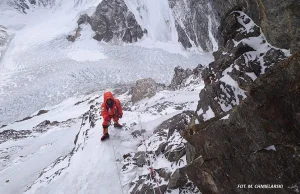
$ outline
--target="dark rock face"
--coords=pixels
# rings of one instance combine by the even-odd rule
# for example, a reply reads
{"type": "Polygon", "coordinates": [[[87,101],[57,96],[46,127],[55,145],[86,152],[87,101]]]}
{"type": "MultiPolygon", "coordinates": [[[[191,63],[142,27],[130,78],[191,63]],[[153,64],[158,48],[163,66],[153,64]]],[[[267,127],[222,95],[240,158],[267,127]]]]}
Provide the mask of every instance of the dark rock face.
{"type": "Polygon", "coordinates": [[[2,57],[2,54],[7,45],[9,37],[7,31],[7,30],[4,26],[0,25],[0,61],[2,57]]]}
{"type": "Polygon", "coordinates": [[[38,116],[46,113],[50,111],[48,110],[40,110],[37,114],[36,116],[38,116]]]}
{"type": "Polygon", "coordinates": [[[279,48],[289,49],[293,52],[299,48],[300,40],[300,31],[298,27],[300,24],[300,2],[296,0],[289,0],[282,2],[278,1],[266,0],[257,0],[253,1],[243,0],[233,0],[225,3],[223,0],[215,0],[211,1],[212,7],[217,13],[216,17],[217,17],[221,24],[219,31],[218,38],[220,45],[226,45],[225,37],[221,36],[222,28],[226,26],[224,22],[229,14],[233,11],[243,11],[247,14],[260,26],[268,41],[273,45],[279,48]]]}
{"type": "Polygon", "coordinates": [[[137,163],[135,164],[139,167],[141,167],[147,163],[146,159],[146,155],[145,152],[138,152],[134,154],[133,160],[137,163]]]}
{"type": "Polygon", "coordinates": [[[149,184],[144,184],[144,181],[147,180],[151,179],[150,177],[151,175],[144,175],[139,177],[139,181],[136,182],[136,187],[134,187],[130,193],[135,194],[152,194],[161,193],[165,193],[167,189],[167,185],[162,185],[158,187],[154,184],[147,185],[149,184]]]}
{"type": "Polygon", "coordinates": [[[213,45],[211,38],[216,36],[215,32],[217,32],[217,27],[219,23],[216,18],[213,10],[210,4],[210,0],[204,0],[200,1],[196,0],[189,0],[185,1],[177,0],[169,0],[169,5],[172,10],[175,19],[175,23],[178,34],[178,41],[182,44],[184,48],[199,47],[206,51],[213,50],[213,46],[217,47],[217,43],[215,41],[215,45],[213,45]],[[210,30],[213,34],[208,34],[210,30]]]}
{"type": "Polygon", "coordinates": [[[131,133],[132,137],[135,138],[142,136],[142,134],[146,132],[147,131],[143,129],[141,130],[136,130],[131,133]]]}
{"type": "Polygon", "coordinates": [[[81,15],[77,22],[78,26],[75,31],[73,35],[68,35],[66,38],[68,41],[75,42],[75,40],[81,36],[82,26],[80,25],[84,24],[86,25],[90,23],[91,21],[90,17],[86,14],[82,15],[81,15]]]}
{"type": "MultiPolygon", "coordinates": [[[[33,128],[34,131],[42,133],[48,130],[50,125],[51,125],[51,122],[48,120],[46,120],[42,122],[33,128]]],[[[54,124],[56,123],[52,124],[52,125],[56,125],[54,124]]]]}
{"type": "Polygon", "coordinates": [[[183,130],[187,128],[190,120],[193,116],[193,112],[189,111],[184,111],[183,113],[176,115],[173,117],[165,121],[158,126],[155,132],[158,136],[162,137],[166,138],[164,142],[163,140],[160,145],[156,151],[155,150],[156,155],[163,154],[164,154],[167,159],[171,162],[180,162],[180,158],[182,158],[186,153],[185,147],[185,143],[181,140],[182,138],[180,134],[183,130]]]}
{"type": "Polygon", "coordinates": [[[176,90],[181,88],[186,87],[191,84],[200,84],[202,81],[201,76],[201,72],[202,72],[204,68],[200,63],[196,68],[192,70],[188,68],[187,69],[183,69],[183,68],[179,66],[174,69],[174,74],[171,83],[168,87],[172,90],[176,90]]]}
{"type": "Polygon", "coordinates": [[[186,80],[191,74],[192,76],[192,70],[190,69],[186,69],[186,70],[179,66],[174,69],[174,75],[171,82],[170,88],[174,89],[174,90],[178,89],[185,79],[186,80]]]}
{"type": "Polygon", "coordinates": [[[27,13],[28,10],[33,6],[42,6],[44,7],[49,6],[53,6],[55,4],[55,0],[27,0],[29,1],[23,0],[11,0],[7,2],[11,6],[12,6],[23,13],[27,13]]]}
{"type": "Polygon", "coordinates": [[[31,116],[28,116],[20,120],[19,120],[15,122],[20,122],[28,120],[34,117],[31,116]]]}
{"type": "Polygon", "coordinates": [[[180,188],[185,186],[188,181],[188,179],[186,175],[183,170],[184,169],[177,169],[171,176],[171,178],[168,184],[168,188],[173,189],[175,189],[180,188]]]}
{"type": "Polygon", "coordinates": [[[78,27],[75,31],[74,35],[68,35],[66,38],[67,40],[71,42],[75,42],[76,39],[81,36],[81,33],[80,33],[82,29],[79,25],[78,27]]]}
{"type": "Polygon", "coordinates": [[[157,162],[158,158],[163,158],[171,163],[171,167],[156,169],[154,169],[152,174],[149,169],[149,174],[138,175],[131,183],[129,193],[154,193],[152,189],[155,189],[155,193],[159,193],[158,182],[161,192],[170,192],[175,189],[179,189],[179,194],[190,193],[199,193],[199,191],[195,185],[188,179],[184,168],[179,167],[184,165],[183,159],[186,153],[185,144],[185,140],[181,137],[180,132],[184,131],[187,127],[194,114],[192,111],[185,111],[165,121],[158,126],[150,140],[141,143],[143,147],[146,144],[148,148],[147,152],[143,151],[140,151],[136,153],[129,153],[123,156],[124,158],[122,170],[123,173],[130,172],[135,168],[141,168],[145,169],[150,168],[153,162],[157,162]]]}
{"type": "Polygon", "coordinates": [[[17,131],[12,129],[8,130],[5,130],[1,132],[0,133],[0,144],[8,140],[13,140],[29,137],[31,135],[32,131],[30,130],[21,130],[17,131]]]}
{"type": "Polygon", "coordinates": [[[100,41],[111,42],[109,41],[117,42],[121,39],[123,42],[130,43],[135,42],[139,39],[142,38],[145,32],[137,22],[133,13],[129,11],[127,6],[123,0],[104,0],[98,5],[94,14],[90,17],[86,14],[80,17],[78,21],[78,27],[76,30],[75,35],[70,35],[66,38],[70,41],[75,41],[78,36],[79,38],[81,29],[80,26],[82,24],[86,24],[87,23],[91,25],[92,29],[95,33],[94,39],[100,41]]]}
{"type": "Polygon", "coordinates": [[[226,45],[221,47],[218,51],[214,53],[215,61],[210,64],[208,68],[204,69],[202,73],[202,77],[205,83],[205,87],[200,94],[200,100],[198,104],[197,111],[200,121],[205,121],[213,117],[217,117],[230,110],[235,106],[240,104],[242,100],[246,98],[246,90],[253,82],[257,77],[266,72],[277,62],[286,58],[286,57],[282,50],[274,48],[268,43],[260,28],[246,15],[242,12],[235,12],[227,16],[227,17],[224,21],[223,31],[221,33],[226,41],[226,45]]]}
{"type": "Polygon", "coordinates": [[[216,38],[219,46],[225,46],[227,37],[222,35],[223,28],[227,28],[225,20],[232,11],[242,11],[249,15],[261,28],[267,39],[271,44],[279,48],[289,49],[293,52],[299,48],[300,40],[300,31],[298,26],[300,25],[300,2],[297,0],[288,0],[283,2],[270,0],[255,0],[251,1],[247,0],[232,0],[224,2],[224,0],[204,0],[200,1],[194,0],[188,0],[184,1],[176,0],[169,0],[169,5],[172,10],[175,19],[179,42],[186,48],[194,46],[200,47],[204,50],[213,50],[212,37],[216,38]],[[210,30],[212,34],[208,34],[210,30]]]}
{"type": "Polygon", "coordinates": [[[8,125],[2,125],[0,128],[0,129],[6,127],[8,125]]]}
{"type": "Polygon", "coordinates": [[[242,103],[231,111],[228,119],[218,120],[211,119],[200,125],[197,125],[184,133],[184,137],[195,149],[193,153],[195,157],[186,168],[186,172],[190,180],[194,182],[203,193],[296,193],[294,189],[300,186],[300,129],[299,115],[300,111],[300,53],[298,52],[286,60],[277,63],[265,74],[260,76],[247,90],[248,96],[242,103]],[[240,189],[236,186],[241,183],[246,184],[283,184],[283,188],[277,189],[240,189]]]}
{"type": "Polygon", "coordinates": [[[103,40],[103,41],[107,42],[111,41],[114,37],[122,39],[122,41],[130,43],[135,42],[140,38],[142,38],[144,32],[143,31],[140,26],[137,22],[133,13],[129,11],[124,1],[122,0],[104,0],[98,5],[95,13],[91,17],[90,22],[92,29],[96,32],[95,39],[99,41],[103,40]]]}

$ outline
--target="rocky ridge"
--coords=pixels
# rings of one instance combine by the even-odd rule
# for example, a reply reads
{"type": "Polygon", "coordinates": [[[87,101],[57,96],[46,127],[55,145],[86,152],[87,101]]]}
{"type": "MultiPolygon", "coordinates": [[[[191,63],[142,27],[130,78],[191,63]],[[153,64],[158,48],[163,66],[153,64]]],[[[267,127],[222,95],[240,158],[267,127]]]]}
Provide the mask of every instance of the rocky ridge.
{"type": "Polygon", "coordinates": [[[205,83],[205,87],[200,94],[200,100],[197,108],[198,120],[205,121],[216,116],[217,117],[230,110],[235,106],[239,105],[241,101],[247,97],[246,92],[247,88],[262,74],[266,73],[276,62],[283,60],[289,55],[287,50],[278,49],[269,44],[261,30],[251,19],[251,18],[242,12],[237,11],[230,14],[225,20],[226,26],[222,32],[224,37],[232,37],[227,40],[226,45],[221,47],[218,51],[214,53],[215,61],[210,64],[208,68],[204,69],[202,73],[202,77],[205,83]]]}
{"type": "Polygon", "coordinates": [[[299,16],[300,2],[296,0],[289,0],[282,2],[278,1],[266,0],[257,0],[253,1],[243,0],[233,0],[224,2],[223,0],[215,0],[210,2],[216,17],[220,24],[217,34],[217,39],[220,46],[224,46],[228,38],[222,34],[224,26],[226,29],[226,22],[224,22],[229,14],[233,11],[242,11],[249,15],[256,24],[260,26],[268,42],[272,45],[279,48],[287,49],[291,49],[292,53],[299,49],[299,16]]]}
{"type": "Polygon", "coordinates": [[[234,11],[224,17],[220,33],[224,41],[219,44],[219,50],[214,53],[215,59],[201,74],[205,84],[204,88],[200,93],[200,98],[196,113],[196,119],[200,124],[192,121],[189,128],[181,134],[187,142],[186,147],[187,166],[183,168],[187,176],[199,189],[203,193],[299,193],[299,173],[292,172],[299,172],[299,131],[300,127],[298,122],[299,110],[299,52],[295,52],[292,56],[285,50],[277,48],[269,44],[261,28],[255,24],[253,20],[242,11],[234,11]],[[270,190],[254,189],[240,189],[236,186],[242,182],[246,184],[283,184],[282,188],[270,190]]]}
{"type": "Polygon", "coordinates": [[[300,127],[299,119],[300,105],[299,97],[300,95],[299,85],[300,81],[299,71],[300,63],[299,65],[300,54],[296,53],[289,58],[281,62],[276,63],[272,69],[266,74],[261,76],[251,85],[247,91],[248,97],[238,106],[232,109],[226,116],[221,119],[217,118],[208,120],[202,124],[193,126],[183,134],[185,139],[192,145],[193,149],[188,156],[191,160],[185,169],[188,176],[197,187],[204,193],[241,193],[245,192],[254,193],[299,193],[300,163],[299,143],[300,135],[299,131],[300,127]],[[240,189],[236,187],[241,182],[248,184],[282,184],[284,188],[263,190],[259,189],[240,189]]]}
{"type": "MultiPolygon", "coordinates": [[[[227,39],[222,33],[226,23],[225,21],[227,17],[233,11],[242,11],[251,17],[256,24],[260,26],[268,42],[275,47],[286,49],[291,49],[292,53],[299,48],[299,12],[300,4],[298,0],[289,0],[282,2],[275,2],[271,0],[257,0],[253,1],[243,0],[232,0],[224,2],[223,0],[202,0],[204,1],[190,0],[183,1],[175,0],[168,0],[169,7],[174,18],[178,36],[178,41],[182,44],[184,48],[200,48],[205,51],[217,50],[219,46],[225,46],[227,39]]],[[[127,6],[123,0],[115,0],[111,1],[103,1],[98,5],[97,10],[90,18],[89,22],[97,35],[94,37],[98,40],[109,41],[116,37],[125,42],[135,42],[146,34],[147,29],[141,29],[135,18],[140,16],[135,16],[128,10],[127,6]]],[[[22,12],[26,13],[29,8],[36,6],[52,6],[56,4],[55,0],[31,0],[27,1],[23,0],[6,0],[9,4],[22,12]]],[[[73,35],[69,36],[68,39],[74,41],[76,38],[76,31],[80,31],[80,25],[75,31],[73,35]]],[[[77,0],[74,5],[77,6],[83,3],[81,0],[77,0]]],[[[147,12],[147,7],[144,8],[147,12]]]]}
{"type": "MultiPolygon", "coordinates": [[[[130,181],[129,187],[130,185],[129,193],[156,193],[160,191],[163,193],[167,192],[190,193],[199,193],[199,189],[191,182],[184,171],[184,167],[187,163],[186,158],[186,142],[181,135],[181,132],[188,128],[191,121],[196,122],[195,120],[194,111],[187,109],[192,106],[190,104],[180,103],[176,104],[168,102],[168,98],[165,94],[166,99],[162,98],[155,101],[154,105],[146,109],[144,113],[149,113],[155,115],[160,114],[164,115],[165,110],[170,109],[171,107],[181,112],[164,121],[156,127],[153,134],[146,135],[141,123],[137,123],[136,126],[137,130],[132,133],[132,137],[135,138],[141,139],[137,152],[133,152],[123,155],[124,159],[122,162],[122,174],[135,174],[134,179],[130,181]],[[153,169],[153,173],[151,173],[151,169],[153,169]],[[164,101],[169,103],[162,102],[164,101]]],[[[169,86],[165,86],[164,89],[175,92],[180,90],[185,93],[193,91],[198,87],[203,84],[200,74],[204,66],[200,65],[192,70],[189,69],[185,70],[180,67],[175,67],[172,82],[169,86]]],[[[134,97],[137,93],[135,92],[143,88],[141,84],[136,84],[131,94],[134,97]]],[[[148,98],[150,103],[155,96],[150,96],[141,95],[139,99],[148,98]]],[[[139,107],[134,105],[131,109],[132,112],[139,107]]],[[[158,89],[155,92],[157,96],[162,90],[158,89]]],[[[144,82],[148,79],[136,82],[144,82]]]]}
{"type": "Polygon", "coordinates": [[[292,53],[298,49],[299,49],[299,16],[300,3],[296,0],[288,0],[283,2],[268,0],[257,0],[253,1],[243,0],[233,0],[229,1],[217,0],[206,0],[202,1],[192,0],[183,1],[175,0],[169,0],[169,6],[173,13],[176,22],[176,26],[178,34],[178,40],[185,48],[200,47],[204,50],[217,50],[218,46],[225,46],[228,38],[222,33],[224,28],[226,28],[226,18],[234,11],[242,11],[251,17],[256,24],[260,26],[268,42],[276,47],[286,49],[291,49],[292,53]]]}

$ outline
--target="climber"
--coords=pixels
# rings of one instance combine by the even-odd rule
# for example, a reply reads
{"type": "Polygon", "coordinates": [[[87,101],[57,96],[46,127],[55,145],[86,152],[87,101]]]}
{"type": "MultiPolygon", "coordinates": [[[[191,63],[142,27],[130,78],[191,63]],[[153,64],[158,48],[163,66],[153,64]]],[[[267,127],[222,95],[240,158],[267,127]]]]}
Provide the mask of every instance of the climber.
{"type": "Polygon", "coordinates": [[[101,111],[100,113],[103,118],[103,135],[101,139],[101,141],[105,140],[105,139],[109,138],[108,129],[109,126],[111,122],[111,119],[113,119],[115,128],[122,128],[122,125],[118,122],[121,117],[122,119],[123,113],[120,101],[114,97],[112,93],[108,91],[104,93],[104,101],[101,106],[101,111]]]}

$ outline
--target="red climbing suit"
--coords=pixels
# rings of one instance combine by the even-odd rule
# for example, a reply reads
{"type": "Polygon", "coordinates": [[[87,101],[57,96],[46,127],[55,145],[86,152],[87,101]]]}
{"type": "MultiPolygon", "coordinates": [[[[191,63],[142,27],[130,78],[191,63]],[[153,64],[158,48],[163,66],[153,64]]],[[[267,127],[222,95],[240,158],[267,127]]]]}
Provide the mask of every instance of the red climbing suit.
{"type": "Polygon", "coordinates": [[[101,106],[101,114],[103,118],[103,134],[108,133],[108,128],[112,118],[114,122],[114,123],[118,123],[119,118],[122,118],[123,114],[123,113],[120,101],[118,99],[114,98],[113,94],[110,92],[105,92],[104,95],[104,101],[101,106]],[[111,108],[108,107],[107,102],[108,99],[112,99],[114,102],[113,107],[111,108]]]}

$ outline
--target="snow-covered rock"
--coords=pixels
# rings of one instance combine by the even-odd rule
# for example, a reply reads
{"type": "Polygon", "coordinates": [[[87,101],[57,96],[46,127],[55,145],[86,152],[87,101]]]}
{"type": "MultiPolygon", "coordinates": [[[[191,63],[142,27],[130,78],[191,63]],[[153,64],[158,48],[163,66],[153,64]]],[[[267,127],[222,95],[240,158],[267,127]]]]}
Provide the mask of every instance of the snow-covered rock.
{"type": "Polygon", "coordinates": [[[8,37],[7,29],[3,26],[0,25],[0,60],[1,62],[2,55],[3,55],[8,43],[9,35],[8,37]]]}
{"type": "Polygon", "coordinates": [[[227,27],[223,29],[223,33],[224,37],[228,37],[226,44],[214,53],[215,59],[202,73],[202,76],[206,86],[200,93],[200,100],[197,108],[197,112],[200,120],[205,121],[216,116],[217,117],[230,110],[241,103],[247,96],[246,91],[248,86],[254,82],[260,75],[266,73],[272,66],[275,63],[286,58],[290,53],[286,50],[282,50],[274,47],[268,43],[260,28],[243,12],[234,12],[229,15],[225,21],[227,27]],[[212,116],[207,117],[207,114],[212,116]]]}
{"type": "Polygon", "coordinates": [[[4,0],[4,2],[8,3],[8,5],[12,6],[20,11],[27,14],[28,10],[33,9],[36,7],[43,7],[50,6],[50,7],[54,5],[56,1],[57,0],[4,0]]]}
{"type": "Polygon", "coordinates": [[[178,33],[178,41],[186,48],[191,48],[209,51],[217,50],[218,46],[216,38],[219,22],[216,17],[217,15],[216,10],[212,9],[212,4],[210,0],[204,0],[200,1],[196,0],[187,0],[183,1],[179,0],[169,0],[169,4],[175,19],[176,28],[178,33]]]}
{"type": "Polygon", "coordinates": [[[185,169],[188,176],[198,187],[202,193],[241,193],[245,192],[245,188],[232,187],[232,185],[238,185],[241,181],[245,184],[262,184],[272,188],[269,184],[275,182],[281,184],[280,188],[269,191],[261,189],[260,193],[278,192],[281,193],[299,193],[294,189],[299,187],[300,165],[299,145],[300,141],[300,123],[297,119],[300,111],[300,92],[299,88],[300,78],[300,52],[297,52],[287,59],[276,62],[264,75],[260,75],[248,88],[248,97],[241,103],[232,109],[228,118],[224,119],[214,118],[198,125],[194,125],[183,133],[183,137],[190,143],[189,148],[191,151],[186,153],[189,159],[189,164],[185,169]]]}
{"type": "Polygon", "coordinates": [[[204,66],[200,64],[197,67],[192,70],[188,68],[189,69],[183,69],[183,68],[179,66],[174,69],[174,74],[171,83],[168,87],[173,90],[177,90],[181,88],[185,88],[189,86],[193,87],[196,86],[196,87],[202,84],[203,82],[201,75],[202,72],[204,68],[204,66]]]}
{"type": "Polygon", "coordinates": [[[130,43],[138,41],[138,39],[141,39],[146,31],[143,31],[141,27],[137,22],[133,13],[129,11],[127,6],[123,0],[113,0],[111,1],[107,0],[103,0],[97,7],[95,11],[90,18],[87,14],[80,17],[77,23],[79,25],[75,32],[75,35],[71,36],[68,36],[68,40],[74,41],[80,34],[81,27],[79,26],[83,23],[89,23],[95,33],[94,39],[99,41],[112,42],[117,42],[121,40],[126,43],[130,43]]]}

